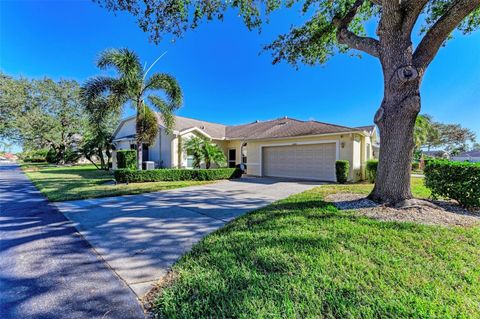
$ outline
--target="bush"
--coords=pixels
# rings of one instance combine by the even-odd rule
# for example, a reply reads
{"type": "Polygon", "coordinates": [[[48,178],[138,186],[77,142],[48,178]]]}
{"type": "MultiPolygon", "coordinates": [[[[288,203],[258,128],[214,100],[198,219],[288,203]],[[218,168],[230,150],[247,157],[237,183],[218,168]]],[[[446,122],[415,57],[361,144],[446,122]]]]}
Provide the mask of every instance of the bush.
{"type": "Polygon", "coordinates": [[[377,174],[378,160],[368,160],[366,163],[366,170],[367,178],[369,182],[374,183],[376,179],[377,174]]]}
{"type": "Polygon", "coordinates": [[[58,162],[58,158],[57,154],[54,149],[50,149],[46,155],[46,160],[47,162],[53,164],[51,163],[56,163],[58,162]]]}
{"type": "Polygon", "coordinates": [[[126,169],[135,170],[137,167],[137,155],[135,150],[119,150],[116,152],[117,156],[117,167],[120,169],[126,169]]]}
{"type": "Polygon", "coordinates": [[[420,163],[418,162],[413,162],[412,165],[412,170],[419,170],[420,166],[420,163]]]}
{"type": "Polygon", "coordinates": [[[346,183],[348,179],[349,169],[349,165],[350,167],[349,161],[345,160],[337,160],[335,164],[336,172],[336,178],[338,183],[346,183]]]}
{"type": "Polygon", "coordinates": [[[23,161],[26,162],[32,162],[36,163],[45,162],[47,161],[47,156],[48,150],[45,150],[44,149],[40,150],[28,151],[23,154],[23,161]]]}
{"type": "Polygon", "coordinates": [[[173,181],[196,180],[201,181],[216,180],[237,178],[241,176],[242,173],[240,169],[234,168],[219,168],[217,169],[166,169],[144,170],[118,169],[114,171],[115,180],[120,183],[129,182],[133,183],[167,181],[173,181]]]}
{"type": "Polygon", "coordinates": [[[65,163],[75,163],[80,159],[82,155],[81,153],[70,148],[65,151],[64,158],[65,163]]]}
{"type": "Polygon", "coordinates": [[[456,162],[445,160],[428,160],[424,169],[425,176],[425,184],[432,192],[432,198],[442,197],[457,200],[459,204],[465,207],[480,207],[480,163],[456,162]]]}

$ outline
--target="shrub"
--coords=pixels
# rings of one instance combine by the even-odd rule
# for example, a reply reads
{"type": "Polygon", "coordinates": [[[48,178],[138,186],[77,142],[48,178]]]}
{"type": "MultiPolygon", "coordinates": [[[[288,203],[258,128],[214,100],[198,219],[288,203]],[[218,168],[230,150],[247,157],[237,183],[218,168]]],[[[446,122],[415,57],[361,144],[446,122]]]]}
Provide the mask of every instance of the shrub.
{"type": "Polygon", "coordinates": [[[445,160],[430,160],[426,162],[426,166],[424,171],[425,175],[425,184],[432,192],[432,198],[442,197],[457,200],[459,204],[465,207],[480,207],[480,163],[456,162],[445,160]]]}
{"type": "Polygon", "coordinates": [[[57,163],[58,161],[57,153],[56,153],[54,149],[50,149],[46,155],[46,160],[47,162],[52,164],[53,163],[57,163]]]}
{"type": "Polygon", "coordinates": [[[196,180],[201,181],[216,180],[237,178],[241,176],[242,173],[240,169],[234,168],[219,168],[217,169],[166,169],[144,170],[118,169],[114,171],[115,180],[120,183],[129,182],[133,183],[167,181],[173,181],[196,180]]]}
{"type": "Polygon", "coordinates": [[[338,183],[346,183],[348,179],[349,169],[349,165],[350,167],[349,161],[345,160],[337,160],[335,164],[336,172],[336,178],[338,183]]]}
{"type": "Polygon", "coordinates": [[[65,163],[75,163],[81,158],[82,154],[78,151],[77,151],[70,148],[65,151],[64,158],[65,163]]]}
{"type": "Polygon", "coordinates": [[[137,167],[137,160],[136,151],[134,150],[119,150],[116,152],[117,156],[117,167],[120,169],[126,169],[135,170],[137,167]]]}
{"type": "Polygon", "coordinates": [[[48,150],[42,149],[40,150],[28,151],[23,154],[23,160],[26,162],[36,162],[34,163],[46,162],[47,160],[47,156],[48,150]]]}
{"type": "Polygon", "coordinates": [[[420,166],[420,163],[418,162],[413,162],[412,165],[412,170],[419,170],[420,166]]]}
{"type": "Polygon", "coordinates": [[[366,170],[367,178],[369,182],[374,183],[376,179],[377,174],[378,160],[368,160],[366,163],[366,170]]]}

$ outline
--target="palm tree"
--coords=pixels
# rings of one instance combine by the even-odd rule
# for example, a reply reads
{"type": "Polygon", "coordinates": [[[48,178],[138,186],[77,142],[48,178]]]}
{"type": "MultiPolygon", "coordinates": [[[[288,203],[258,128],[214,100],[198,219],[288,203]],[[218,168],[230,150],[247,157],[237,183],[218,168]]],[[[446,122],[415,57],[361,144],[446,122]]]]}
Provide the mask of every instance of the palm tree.
{"type": "Polygon", "coordinates": [[[203,143],[204,143],[203,139],[202,139],[198,137],[193,137],[187,140],[186,140],[183,147],[186,152],[191,154],[193,157],[193,167],[196,168],[200,168],[200,165],[203,159],[203,143]]]}
{"type": "Polygon", "coordinates": [[[209,169],[212,163],[214,163],[218,166],[221,167],[226,165],[226,158],[221,148],[217,145],[207,140],[204,141],[203,150],[203,155],[205,162],[206,168],[209,169]]]}
{"type": "MultiPolygon", "coordinates": [[[[138,122],[139,114],[144,114],[149,112],[145,109],[151,106],[159,111],[164,122],[168,133],[173,130],[174,122],[173,112],[181,106],[182,102],[182,92],[175,78],[170,75],[163,73],[156,73],[147,78],[148,72],[158,60],[158,58],[146,71],[142,66],[139,58],[136,53],[128,49],[110,49],[102,52],[98,58],[97,65],[100,69],[105,70],[111,68],[116,71],[116,77],[98,76],[88,80],[82,88],[82,96],[87,108],[91,111],[102,112],[106,114],[113,110],[120,110],[129,102],[136,109],[137,125],[140,126],[138,122]],[[92,110],[100,105],[106,108],[103,110],[92,110]],[[160,91],[164,93],[165,98],[160,97],[157,93],[160,91]],[[100,99],[108,101],[105,103],[96,103],[100,99]],[[147,106],[146,100],[149,102],[147,106]]],[[[136,134],[137,152],[137,163],[138,169],[142,169],[142,147],[144,134],[136,134]]],[[[155,126],[158,127],[158,124],[155,117],[155,126]]],[[[145,127],[141,129],[145,132],[145,127]]]]}
{"type": "Polygon", "coordinates": [[[195,158],[193,164],[194,168],[200,168],[201,161],[204,161],[207,169],[209,169],[213,163],[220,167],[226,165],[226,158],[222,150],[217,144],[211,143],[208,139],[204,138],[196,137],[192,137],[186,141],[183,148],[195,158]]]}

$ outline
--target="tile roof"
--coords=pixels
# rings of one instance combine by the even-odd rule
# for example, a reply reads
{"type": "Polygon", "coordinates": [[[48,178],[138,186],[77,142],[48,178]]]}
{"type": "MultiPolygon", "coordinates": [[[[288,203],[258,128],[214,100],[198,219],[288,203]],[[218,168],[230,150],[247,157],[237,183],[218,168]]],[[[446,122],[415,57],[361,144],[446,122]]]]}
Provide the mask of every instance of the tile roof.
{"type": "MultiPolygon", "coordinates": [[[[369,132],[373,130],[374,126],[350,127],[337,125],[315,121],[303,121],[285,117],[272,120],[262,121],[256,121],[248,124],[228,126],[221,124],[215,123],[189,118],[179,116],[175,116],[175,130],[180,131],[196,127],[204,131],[214,139],[266,139],[273,138],[290,137],[336,133],[356,132],[365,130],[369,132]]],[[[163,125],[161,118],[157,113],[160,123],[163,125]]]]}

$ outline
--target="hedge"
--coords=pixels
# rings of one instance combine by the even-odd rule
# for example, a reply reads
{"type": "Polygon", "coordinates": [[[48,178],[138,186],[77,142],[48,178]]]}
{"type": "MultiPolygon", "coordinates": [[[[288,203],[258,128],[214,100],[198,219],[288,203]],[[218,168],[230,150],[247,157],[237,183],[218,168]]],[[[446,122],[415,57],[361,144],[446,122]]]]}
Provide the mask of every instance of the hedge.
{"type": "Polygon", "coordinates": [[[242,171],[237,168],[220,168],[216,169],[165,169],[143,170],[135,170],[125,169],[115,170],[114,175],[116,181],[122,183],[128,182],[133,183],[167,181],[173,181],[194,180],[203,181],[227,179],[238,178],[242,175],[242,171]]]}
{"type": "Polygon", "coordinates": [[[447,160],[427,160],[424,172],[425,176],[425,184],[432,192],[432,198],[442,197],[457,200],[459,204],[465,207],[480,207],[480,163],[459,162],[455,162],[447,160]]]}
{"type": "Polygon", "coordinates": [[[349,169],[349,165],[350,167],[349,161],[345,160],[337,160],[335,164],[336,172],[336,178],[338,183],[346,183],[348,179],[349,169]]]}
{"type": "Polygon", "coordinates": [[[137,160],[136,151],[134,150],[118,150],[116,154],[117,154],[117,167],[120,169],[128,169],[135,170],[137,167],[137,160]]]}
{"type": "Polygon", "coordinates": [[[366,163],[366,169],[367,179],[370,181],[368,182],[374,183],[376,179],[377,174],[378,160],[368,160],[366,163]]]}

